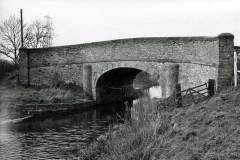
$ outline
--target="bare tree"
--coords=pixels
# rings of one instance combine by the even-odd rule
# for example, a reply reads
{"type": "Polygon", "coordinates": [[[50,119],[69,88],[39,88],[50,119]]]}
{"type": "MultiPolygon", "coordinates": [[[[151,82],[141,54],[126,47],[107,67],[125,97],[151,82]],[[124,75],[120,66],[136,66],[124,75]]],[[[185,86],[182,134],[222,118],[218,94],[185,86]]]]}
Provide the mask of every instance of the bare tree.
{"type": "Polygon", "coordinates": [[[0,53],[6,56],[12,60],[13,60],[16,66],[18,59],[17,53],[20,46],[20,20],[15,17],[16,16],[11,16],[10,18],[4,21],[3,22],[0,26],[0,53]]]}
{"type": "MultiPolygon", "coordinates": [[[[21,28],[20,19],[15,16],[10,16],[7,20],[3,21],[0,25],[0,54],[2,54],[11,59],[15,64],[17,66],[19,58],[18,55],[18,51],[21,46],[21,28]]],[[[51,46],[52,45],[53,35],[53,31],[52,24],[47,23],[42,21],[38,19],[37,19],[30,25],[25,24],[23,25],[24,41],[24,47],[32,48],[47,47],[51,46]]]]}
{"type": "MultiPolygon", "coordinates": [[[[53,37],[53,33],[52,22],[51,24],[50,19],[48,19],[44,21],[40,20],[41,19],[36,19],[30,26],[30,36],[28,38],[29,47],[33,48],[46,47],[50,47],[52,44],[53,37]]],[[[45,16],[48,18],[51,18],[49,17],[45,16]]]]}

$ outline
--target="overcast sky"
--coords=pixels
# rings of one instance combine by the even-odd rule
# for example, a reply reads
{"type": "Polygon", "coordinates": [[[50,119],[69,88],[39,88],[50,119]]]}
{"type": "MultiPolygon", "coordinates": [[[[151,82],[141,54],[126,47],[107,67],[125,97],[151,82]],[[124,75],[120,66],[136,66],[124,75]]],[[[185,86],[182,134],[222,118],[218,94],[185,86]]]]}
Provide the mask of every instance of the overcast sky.
{"type": "Polygon", "coordinates": [[[140,37],[153,37],[176,36],[216,36],[223,32],[229,32],[235,34],[235,45],[240,45],[240,0],[0,0],[0,21],[1,21],[16,13],[18,17],[20,8],[22,8],[24,13],[24,21],[29,22],[36,18],[48,15],[52,17],[56,36],[54,41],[54,45],[61,45],[76,44],[90,42],[123,38],[140,37]]]}

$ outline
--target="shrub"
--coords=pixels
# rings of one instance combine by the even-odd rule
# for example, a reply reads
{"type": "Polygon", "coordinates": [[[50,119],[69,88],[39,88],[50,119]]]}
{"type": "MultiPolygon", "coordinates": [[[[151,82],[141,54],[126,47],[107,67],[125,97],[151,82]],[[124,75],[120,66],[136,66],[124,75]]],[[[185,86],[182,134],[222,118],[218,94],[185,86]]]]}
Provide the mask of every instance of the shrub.
{"type": "Polygon", "coordinates": [[[0,79],[1,79],[9,73],[13,71],[14,71],[15,67],[13,63],[7,60],[1,59],[0,60],[0,79]]]}

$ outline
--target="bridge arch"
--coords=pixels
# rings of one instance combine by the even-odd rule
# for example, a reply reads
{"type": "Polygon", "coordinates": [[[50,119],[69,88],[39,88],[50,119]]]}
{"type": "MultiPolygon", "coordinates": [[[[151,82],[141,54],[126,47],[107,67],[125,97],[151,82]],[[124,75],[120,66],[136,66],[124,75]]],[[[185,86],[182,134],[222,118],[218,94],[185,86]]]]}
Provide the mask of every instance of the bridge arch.
{"type": "Polygon", "coordinates": [[[110,102],[112,98],[114,101],[119,100],[127,99],[128,98],[132,98],[136,95],[136,91],[145,88],[158,84],[157,80],[156,78],[154,82],[150,74],[145,71],[142,70],[137,68],[125,67],[118,67],[120,68],[115,68],[107,71],[102,74],[98,79],[95,86],[96,90],[96,99],[97,101],[106,102],[110,102]]]}
{"type": "Polygon", "coordinates": [[[111,74],[121,74],[120,72],[124,72],[122,74],[127,73],[131,78],[131,73],[136,73],[136,74],[141,72],[142,73],[148,74],[151,79],[154,79],[155,82],[159,82],[161,83],[165,80],[161,79],[161,78],[165,77],[163,76],[160,77],[160,75],[164,74],[164,67],[165,65],[161,63],[151,62],[146,63],[141,61],[121,61],[119,62],[106,62],[91,64],[87,64],[92,66],[92,85],[91,83],[92,89],[92,95],[93,99],[97,100],[97,89],[99,84],[97,83],[100,82],[101,84],[101,79],[105,76],[111,74]],[[119,73],[114,73],[117,72],[119,73]]]}
{"type": "MultiPolygon", "coordinates": [[[[86,88],[91,88],[91,94],[93,99],[95,100],[99,99],[99,83],[101,87],[101,85],[103,80],[101,79],[104,79],[104,81],[112,81],[114,80],[109,77],[110,74],[120,74],[124,75],[125,71],[129,76],[133,78],[131,74],[136,75],[137,73],[145,73],[145,81],[147,81],[148,85],[152,85],[151,82],[155,83],[154,85],[158,84],[161,88],[162,97],[167,97],[171,95],[175,89],[175,86],[178,81],[179,66],[178,64],[166,63],[152,62],[132,61],[121,61],[119,62],[110,62],[112,63],[107,62],[87,64],[85,65],[90,65],[92,69],[91,75],[92,83],[89,85],[93,87],[87,87],[86,85],[86,88]]],[[[140,77],[144,75],[140,74],[140,77]]],[[[83,83],[86,84],[88,83],[83,83]]]]}

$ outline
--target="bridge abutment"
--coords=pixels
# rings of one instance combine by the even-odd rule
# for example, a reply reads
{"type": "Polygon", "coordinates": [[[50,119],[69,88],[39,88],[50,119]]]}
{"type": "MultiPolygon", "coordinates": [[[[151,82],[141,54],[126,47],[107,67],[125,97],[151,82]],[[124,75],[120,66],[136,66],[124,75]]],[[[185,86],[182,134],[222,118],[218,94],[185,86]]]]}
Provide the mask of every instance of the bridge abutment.
{"type": "Polygon", "coordinates": [[[179,65],[177,64],[172,64],[174,65],[170,65],[166,67],[165,76],[164,74],[165,78],[165,83],[163,83],[162,88],[162,94],[163,98],[166,98],[170,96],[175,93],[176,85],[178,84],[179,76],[179,65]]]}
{"type": "Polygon", "coordinates": [[[175,93],[176,85],[178,84],[179,76],[179,65],[177,64],[173,64],[175,65],[170,65],[167,70],[166,75],[167,80],[166,83],[166,97],[168,97],[174,94],[175,93]]]}

